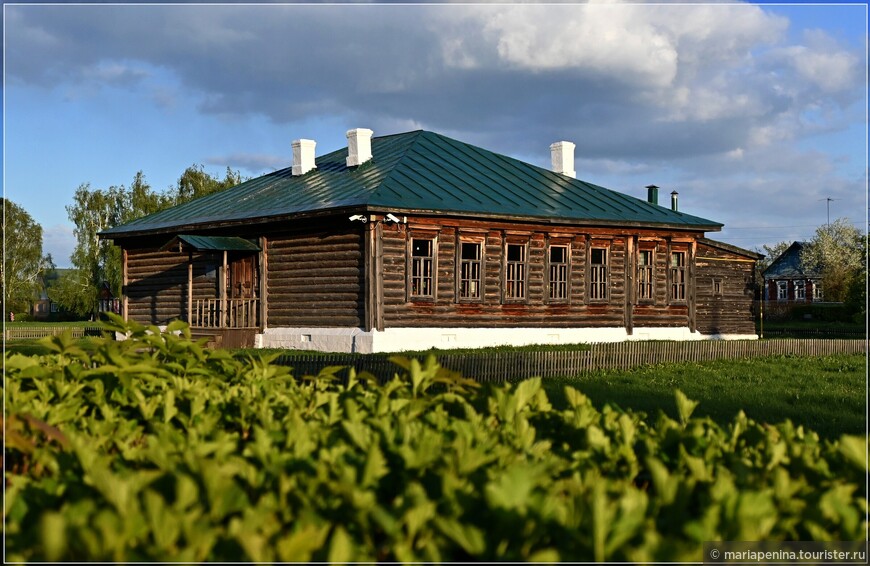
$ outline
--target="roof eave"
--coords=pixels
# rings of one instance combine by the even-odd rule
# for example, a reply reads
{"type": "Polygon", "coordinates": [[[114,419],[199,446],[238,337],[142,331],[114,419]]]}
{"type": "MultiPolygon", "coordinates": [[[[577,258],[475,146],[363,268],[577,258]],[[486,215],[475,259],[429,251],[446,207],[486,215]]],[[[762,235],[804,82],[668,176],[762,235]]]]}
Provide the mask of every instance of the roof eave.
{"type": "Polygon", "coordinates": [[[169,224],[161,226],[145,227],[135,230],[113,231],[109,230],[98,232],[100,239],[111,240],[166,234],[178,234],[190,231],[200,231],[241,226],[270,224],[276,222],[324,217],[359,211],[364,208],[357,205],[307,211],[247,218],[230,219],[217,221],[211,220],[181,224],[169,224]]]}
{"type": "Polygon", "coordinates": [[[456,211],[435,210],[429,209],[395,208],[383,206],[368,206],[365,211],[372,212],[387,212],[402,213],[408,215],[445,216],[468,218],[492,219],[565,225],[590,226],[605,226],[699,231],[720,231],[725,225],[720,223],[700,224],[665,222],[636,221],[619,219],[605,219],[549,216],[543,215],[511,215],[496,213],[456,211]]]}

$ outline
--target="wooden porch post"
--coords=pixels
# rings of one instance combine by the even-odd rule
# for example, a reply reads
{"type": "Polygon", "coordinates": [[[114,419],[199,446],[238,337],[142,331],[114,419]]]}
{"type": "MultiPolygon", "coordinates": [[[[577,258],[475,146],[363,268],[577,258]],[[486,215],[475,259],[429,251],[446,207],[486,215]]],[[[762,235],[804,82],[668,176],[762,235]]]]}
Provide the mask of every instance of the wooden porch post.
{"type": "Polygon", "coordinates": [[[365,318],[363,322],[364,330],[369,331],[382,331],[384,327],[383,312],[383,253],[382,249],[383,225],[381,221],[376,220],[367,224],[364,230],[364,261],[365,289],[364,306],[365,318]]]}
{"type": "Polygon", "coordinates": [[[625,245],[626,255],[624,264],[625,270],[624,274],[625,286],[624,323],[628,335],[633,335],[633,311],[636,300],[636,289],[635,272],[637,241],[637,236],[625,236],[626,247],[625,245]]]}
{"type": "Polygon", "coordinates": [[[688,276],[687,287],[688,316],[689,320],[689,326],[690,332],[695,332],[697,327],[696,320],[696,271],[695,264],[697,240],[693,240],[689,247],[689,254],[687,269],[688,276]]]}
{"type": "Polygon", "coordinates": [[[122,317],[126,322],[128,319],[129,306],[128,304],[128,253],[126,248],[122,248],[122,290],[121,288],[122,296],[122,317]]]}
{"type": "Polygon", "coordinates": [[[223,258],[220,293],[221,307],[220,312],[220,323],[219,325],[221,328],[226,327],[227,317],[227,297],[226,290],[227,284],[228,258],[228,254],[225,249],[223,252],[223,258]]]}
{"type": "Polygon", "coordinates": [[[189,252],[188,265],[187,299],[187,322],[191,327],[193,324],[192,313],[193,297],[192,299],[193,287],[193,251],[189,252]]]}
{"type": "Polygon", "coordinates": [[[375,221],[364,225],[363,232],[364,239],[363,243],[364,253],[364,287],[365,291],[364,300],[364,311],[363,330],[369,332],[376,329],[376,324],[375,305],[376,301],[375,282],[377,275],[374,258],[375,254],[374,246],[375,236],[374,226],[378,223],[375,221]]]}
{"type": "Polygon", "coordinates": [[[383,305],[384,301],[383,278],[383,225],[380,221],[376,226],[374,238],[375,256],[375,291],[374,295],[375,303],[375,317],[374,315],[375,328],[379,331],[384,331],[384,310],[383,305]]]}
{"type": "Polygon", "coordinates": [[[259,294],[260,298],[259,305],[259,313],[260,327],[261,331],[267,329],[268,303],[268,288],[267,284],[268,270],[267,238],[264,236],[260,238],[259,271],[259,294]]]}

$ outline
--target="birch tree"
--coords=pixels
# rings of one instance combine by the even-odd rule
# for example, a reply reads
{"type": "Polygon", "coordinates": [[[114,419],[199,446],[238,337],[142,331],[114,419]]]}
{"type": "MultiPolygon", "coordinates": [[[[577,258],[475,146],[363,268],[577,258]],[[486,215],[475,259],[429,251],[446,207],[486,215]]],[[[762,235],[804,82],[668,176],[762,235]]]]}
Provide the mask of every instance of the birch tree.
{"type": "Polygon", "coordinates": [[[3,300],[3,316],[10,310],[28,312],[39,290],[39,278],[45,269],[48,258],[44,258],[42,252],[42,227],[21,207],[8,199],[0,198],[3,204],[2,232],[4,247],[2,266],[3,300]]]}

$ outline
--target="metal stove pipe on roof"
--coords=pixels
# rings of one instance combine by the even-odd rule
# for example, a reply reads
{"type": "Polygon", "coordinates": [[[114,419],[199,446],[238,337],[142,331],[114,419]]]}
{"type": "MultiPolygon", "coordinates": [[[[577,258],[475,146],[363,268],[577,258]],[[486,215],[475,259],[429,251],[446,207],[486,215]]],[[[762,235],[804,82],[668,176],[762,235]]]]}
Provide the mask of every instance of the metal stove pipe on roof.
{"type": "Polygon", "coordinates": [[[652,184],[645,187],[648,189],[647,201],[652,204],[658,205],[658,186],[652,184]]]}

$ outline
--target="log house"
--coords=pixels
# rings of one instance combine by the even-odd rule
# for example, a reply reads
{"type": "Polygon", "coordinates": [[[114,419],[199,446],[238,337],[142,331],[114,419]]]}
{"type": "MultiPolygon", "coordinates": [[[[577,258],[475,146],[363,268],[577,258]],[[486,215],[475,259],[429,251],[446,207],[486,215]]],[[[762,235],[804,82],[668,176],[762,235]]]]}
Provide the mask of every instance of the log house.
{"type": "Polygon", "coordinates": [[[567,343],[649,339],[756,338],[751,310],[754,269],[758,254],[706,238],[704,233],[721,230],[721,224],[677,211],[675,192],[670,208],[658,205],[658,188],[650,185],[645,201],[578,180],[573,176],[573,143],[559,142],[551,147],[554,171],[547,170],[425,130],[373,138],[370,129],[348,131],[348,147],[315,159],[313,141],[299,140],[293,144],[293,166],[245,182],[233,188],[141,218],[100,233],[122,248],[124,283],[122,307],[124,317],[157,326],[180,318],[199,331],[222,336],[224,344],[361,352],[542,343],[567,343]]]}

